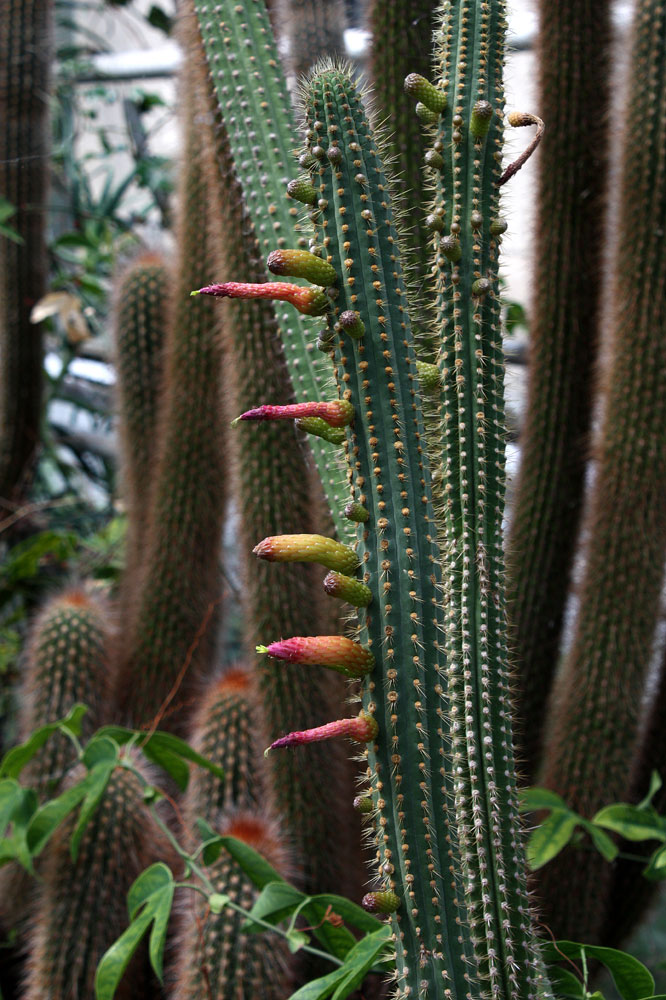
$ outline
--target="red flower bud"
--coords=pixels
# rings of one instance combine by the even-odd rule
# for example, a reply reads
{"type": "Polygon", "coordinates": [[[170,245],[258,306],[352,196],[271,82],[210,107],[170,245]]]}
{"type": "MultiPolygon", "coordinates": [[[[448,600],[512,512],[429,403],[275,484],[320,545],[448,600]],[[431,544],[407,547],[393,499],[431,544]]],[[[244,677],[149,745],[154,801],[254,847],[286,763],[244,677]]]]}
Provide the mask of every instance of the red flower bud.
{"type": "Polygon", "coordinates": [[[261,421],[266,420],[295,419],[307,417],[319,417],[326,421],[331,427],[342,427],[347,425],[352,421],[354,414],[353,405],[347,400],[337,400],[326,402],[307,402],[285,405],[276,405],[266,404],[247,411],[240,416],[239,420],[254,420],[261,421]]]}
{"type": "Polygon", "coordinates": [[[313,742],[324,741],[334,737],[343,735],[362,743],[372,742],[378,734],[378,725],[372,716],[363,710],[357,717],[340,719],[309,730],[293,732],[274,741],[265,752],[265,756],[272,750],[277,748],[297,746],[313,742]]]}
{"type": "Polygon", "coordinates": [[[334,636],[293,637],[275,642],[268,646],[257,646],[257,651],[265,653],[275,658],[306,665],[319,665],[345,673],[349,676],[363,677],[373,669],[375,662],[374,656],[370,650],[346,637],[334,636]]]}
{"type": "Polygon", "coordinates": [[[329,299],[321,288],[304,287],[285,282],[243,283],[235,282],[228,282],[221,284],[210,285],[192,292],[191,295],[205,294],[221,297],[276,300],[287,301],[304,314],[315,316],[323,314],[329,306],[329,299]]]}

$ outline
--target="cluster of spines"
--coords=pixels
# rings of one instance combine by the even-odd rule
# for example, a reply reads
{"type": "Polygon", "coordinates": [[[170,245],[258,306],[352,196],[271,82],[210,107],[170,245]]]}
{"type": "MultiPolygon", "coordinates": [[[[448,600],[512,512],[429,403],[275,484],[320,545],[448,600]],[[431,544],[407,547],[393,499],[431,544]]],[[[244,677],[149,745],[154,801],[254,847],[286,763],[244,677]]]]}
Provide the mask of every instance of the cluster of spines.
{"type": "Polygon", "coordinates": [[[12,508],[25,493],[39,440],[42,409],[43,353],[41,331],[30,323],[31,308],[46,291],[47,270],[45,201],[47,192],[50,137],[49,120],[49,80],[51,67],[53,6],[50,0],[7,0],[0,9],[0,196],[16,210],[8,223],[19,235],[20,243],[0,234],[0,509],[12,508]]]}
{"type": "Polygon", "coordinates": [[[433,147],[440,159],[431,158],[435,189],[432,211],[437,288],[437,325],[440,331],[441,424],[447,613],[446,640],[452,763],[455,775],[456,826],[460,843],[470,933],[483,977],[494,997],[536,997],[539,975],[526,894],[514,772],[503,590],[502,524],[504,501],[503,365],[497,284],[498,215],[503,99],[501,79],[505,25],[503,5],[466,2],[445,5],[439,33],[437,56],[445,99],[433,147]]]}
{"type": "MultiPolygon", "coordinates": [[[[26,1000],[68,1000],[73,997],[93,997],[96,969],[103,955],[126,928],[128,921],[126,897],[133,881],[155,860],[172,861],[170,850],[163,834],[150,815],[144,802],[142,783],[127,769],[119,765],[114,770],[81,839],[76,860],[71,861],[70,841],[77,817],[70,817],[56,832],[44,853],[40,870],[42,880],[34,907],[25,985],[21,996],[26,1000]]],[[[156,986],[150,970],[146,945],[142,946],[123,978],[115,996],[117,1000],[153,997],[156,986]]],[[[82,778],[83,774],[75,771],[73,777],[82,778]]]]}
{"type": "MultiPolygon", "coordinates": [[[[192,723],[192,746],[225,769],[224,779],[198,769],[191,778],[182,807],[187,828],[192,828],[197,817],[202,817],[219,833],[235,836],[262,853],[278,870],[285,871],[284,837],[278,834],[266,775],[260,751],[261,721],[256,686],[248,669],[235,666],[210,685],[192,723]]],[[[251,936],[241,930],[245,916],[227,907],[218,914],[209,911],[206,901],[197,894],[182,913],[175,984],[169,996],[174,1000],[197,1000],[203,993],[217,1000],[248,1000],[258,995],[277,1000],[288,992],[286,949],[275,941],[268,948],[262,935],[251,936]]],[[[229,895],[234,903],[249,911],[257,898],[257,889],[225,850],[207,872],[217,893],[229,895]]]]}
{"type": "MultiPolygon", "coordinates": [[[[589,817],[609,801],[626,801],[631,781],[630,767],[641,738],[641,710],[658,623],[666,543],[666,524],[662,500],[666,486],[666,450],[663,445],[666,422],[666,300],[666,264],[660,232],[666,225],[666,118],[661,95],[666,85],[666,6],[662,0],[641,0],[635,10],[631,83],[625,112],[618,226],[614,250],[611,342],[603,398],[603,418],[596,445],[597,466],[583,530],[588,542],[585,569],[577,591],[579,607],[570,646],[553,687],[553,704],[541,781],[561,794],[577,810],[589,817]]],[[[544,869],[542,882],[547,915],[556,932],[563,925],[580,940],[598,938],[601,908],[590,903],[604,893],[609,868],[592,856],[587,865],[565,855],[544,869]],[[576,878],[571,908],[564,912],[561,889],[576,878]]]]}

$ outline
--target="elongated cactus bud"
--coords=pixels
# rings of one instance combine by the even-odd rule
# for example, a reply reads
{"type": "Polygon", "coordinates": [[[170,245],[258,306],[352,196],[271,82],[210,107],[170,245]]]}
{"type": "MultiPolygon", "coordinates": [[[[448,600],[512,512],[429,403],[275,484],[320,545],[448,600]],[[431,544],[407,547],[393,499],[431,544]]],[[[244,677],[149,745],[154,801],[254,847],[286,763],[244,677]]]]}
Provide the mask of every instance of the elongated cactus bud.
{"type": "Polygon", "coordinates": [[[404,89],[409,95],[414,97],[430,111],[439,114],[445,110],[447,105],[447,98],[445,93],[439,90],[429,81],[424,77],[419,74],[411,73],[405,78],[404,85],[404,89]]]}
{"type": "Polygon", "coordinates": [[[330,569],[345,573],[349,573],[358,567],[358,559],[355,552],[349,546],[327,537],[315,534],[295,534],[287,535],[270,536],[261,541],[253,550],[255,555],[272,562],[316,562],[330,569]]]}
{"type": "Polygon", "coordinates": [[[227,282],[226,283],[210,285],[191,292],[192,297],[199,294],[233,298],[274,300],[287,301],[295,307],[301,313],[314,316],[321,315],[328,309],[329,299],[320,288],[306,288],[289,283],[277,282],[251,283],[227,282]]]}
{"type": "MultiPolygon", "coordinates": [[[[317,194],[308,177],[303,176],[292,180],[287,185],[287,194],[292,198],[304,204],[315,205],[317,198],[317,194]]],[[[310,158],[314,161],[314,157],[310,158]]]]}
{"type": "Polygon", "coordinates": [[[336,283],[338,276],[332,265],[307,250],[289,249],[279,249],[270,253],[267,259],[268,269],[274,274],[304,278],[314,284],[326,287],[336,283]]]}
{"type": "Polygon", "coordinates": [[[293,419],[305,417],[319,417],[332,427],[343,427],[351,423],[354,413],[354,409],[351,403],[346,400],[336,400],[329,402],[311,402],[276,406],[268,404],[246,411],[237,419],[242,421],[251,420],[262,421],[266,420],[293,419]]]}
{"type": "Polygon", "coordinates": [[[360,677],[368,674],[374,667],[375,659],[371,651],[350,639],[342,636],[295,637],[275,642],[268,646],[257,646],[257,652],[266,653],[275,658],[306,665],[319,665],[342,672],[350,676],[360,677]]]}
{"type": "Polygon", "coordinates": [[[323,582],[324,589],[329,595],[343,600],[356,607],[367,607],[372,599],[372,591],[367,586],[357,579],[332,571],[327,574],[323,582]]]}
{"type": "Polygon", "coordinates": [[[337,720],[312,729],[288,734],[273,742],[265,752],[265,756],[274,749],[298,746],[314,742],[324,741],[339,736],[346,736],[360,743],[370,743],[378,736],[378,726],[372,715],[363,710],[356,717],[337,720]]]}
{"type": "Polygon", "coordinates": [[[322,438],[330,443],[339,445],[344,443],[346,438],[346,434],[343,428],[332,427],[324,420],[318,417],[305,417],[296,421],[297,426],[303,431],[309,434],[322,438]]]}
{"type": "Polygon", "coordinates": [[[436,112],[432,111],[423,103],[419,101],[416,105],[415,110],[417,117],[425,124],[436,124],[440,115],[436,112]]]}
{"type": "Polygon", "coordinates": [[[369,912],[385,914],[393,913],[400,907],[400,899],[393,891],[375,891],[365,894],[361,901],[362,907],[369,912]]]}

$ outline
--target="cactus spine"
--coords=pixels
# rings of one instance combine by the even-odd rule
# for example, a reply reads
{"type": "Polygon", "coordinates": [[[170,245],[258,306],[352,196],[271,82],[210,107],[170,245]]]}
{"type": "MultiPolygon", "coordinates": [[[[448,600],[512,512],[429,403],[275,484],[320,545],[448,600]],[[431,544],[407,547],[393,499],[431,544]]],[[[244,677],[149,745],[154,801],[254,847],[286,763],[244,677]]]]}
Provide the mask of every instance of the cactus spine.
{"type": "Polygon", "coordinates": [[[42,370],[42,341],[40,331],[30,324],[30,310],[46,290],[45,207],[49,159],[48,95],[52,49],[52,0],[7,0],[0,9],[0,198],[5,199],[17,210],[10,223],[23,239],[22,245],[0,234],[0,509],[15,503],[25,491],[25,481],[38,444],[41,412],[42,370]]]}
{"type": "MultiPolygon", "coordinates": [[[[624,117],[625,127],[619,223],[614,252],[614,322],[604,401],[604,415],[597,448],[598,466],[585,527],[590,539],[572,645],[553,689],[553,711],[542,781],[562,795],[572,807],[588,817],[607,802],[627,800],[629,772],[639,736],[640,708],[656,629],[666,547],[666,519],[662,510],[666,484],[666,376],[666,261],[661,234],[666,226],[666,126],[661,95],[666,84],[666,3],[641,0],[635,11],[631,83],[624,117]]],[[[567,933],[579,941],[596,939],[609,872],[594,858],[576,859],[567,855],[543,869],[542,890],[546,916],[557,935],[566,920],[567,933]],[[564,897],[571,903],[564,913],[564,897]]]]}
{"type": "Polygon", "coordinates": [[[610,7],[606,0],[565,0],[556,4],[541,2],[538,64],[540,75],[539,115],[548,123],[540,152],[535,289],[530,336],[530,378],[525,430],[521,442],[521,464],[508,551],[508,605],[512,628],[512,645],[519,676],[515,687],[524,779],[534,781],[544,732],[544,708],[558,657],[562,621],[581,510],[591,408],[593,368],[599,333],[600,294],[604,270],[604,217],[610,81],[610,7]]]}

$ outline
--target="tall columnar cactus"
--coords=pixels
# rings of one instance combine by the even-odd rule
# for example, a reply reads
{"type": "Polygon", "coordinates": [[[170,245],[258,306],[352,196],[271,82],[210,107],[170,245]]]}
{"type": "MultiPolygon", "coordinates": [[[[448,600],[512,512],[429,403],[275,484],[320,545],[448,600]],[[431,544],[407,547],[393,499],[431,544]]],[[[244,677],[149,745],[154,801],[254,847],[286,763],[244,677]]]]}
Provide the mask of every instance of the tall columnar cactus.
{"type": "Polygon", "coordinates": [[[277,0],[274,22],[280,26],[281,43],[286,49],[284,60],[288,71],[299,78],[309,70],[324,56],[343,56],[345,52],[344,39],[344,32],[346,25],[346,13],[344,0],[277,0]]]}
{"type": "MultiPolygon", "coordinates": [[[[389,134],[387,138],[389,155],[395,157],[398,190],[403,194],[406,224],[403,231],[404,245],[412,254],[406,259],[414,266],[413,284],[423,295],[424,283],[431,270],[430,235],[426,225],[425,207],[428,196],[423,160],[427,147],[427,138],[424,134],[423,119],[415,111],[413,98],[404,92],[403,79],[412,72],[429,78],[432,70],[433,40],[438,3],[434,0],[373,0],[369,12],[369,24],[372,40],[369,71],[375,100],[381,114],[390,112],[389,134]]],[[[424,107],[418,111],[428,119],[434,114],[424,107]]]]}
{"type": "MultiPolygon", "coordinates": [[[[70,859],[70,841],[76,818],[66,821],[56,833],[44,852],[39,893],[34,908],[23,1000],[66,1000],[93,997],[96,968],[103,954],[125,929],[128,923],[126,895],[132,883],[148,865],[159,859],[170,860],[169,848],[161,831],[148,812],[143,799],[143,786],[129,770],[119,766],[112,773],[99,803],[82,836],[76,861],[70,859]]],[[[141,947],[115,994],[116,1000],[153,1000],[157,988],[149,966],[147,948],[141,947]]]]}
{"type": "MultiPolygon", "coordinates": [[[[163,378],[165,333],[168,324],[171,278],[163,258],[153,253],[143,253],[117,278],[115,294],[115,344],[118,393],[119,429],[123,442],[121,450],[124,499],[129,512],[127,549],[128,557],[140,563],[147,534],[147,510],[146,495],[150,477],[148,471],[154,462],[158,433],[158,410],[163,378]]],[[[130,576],[137,570],[127,568],[130,576]]]]}
{"type": "Polygon", "coordinates": [[[606,0],[565,0],[556,4],[541,2],[538,61],[540,79],[538,112],[547,125],[540,152],[536,256],[530,339],[530,382],[525,427],[521,442],[521,464],[508,551],[508,600],[514,661],[517,669],[516,699],[524,779],[534,781],[544,732],[545,704],[558,659],[562,622],[579,527],[591,416],[593,370],[599,336],[601,288],[605,270],[604,218],[610,86],[610,6],[606,0]]]}
{"type": "MultiPolygon", "coordinates": [[[[666,261],[663,251],[663,233],[666,229],[666,128],[662,95],[666,86],[666,3],[643,0],[637,4],[631,61],[631,84],[624,116],[624,138],[620,210],[614,255],[613,329],[603,403],[604,414],[596,451],[595,479],[584,531],[589,542],[572,644],[553,690],[554,704],[542,781],[562,795],[574,808],[588,817],[607,802],[626,800],[632,760],[640,734],[642,698],[655,634],[666,550],[666,522],[663,505],[666,483],[666,261]]],[[[567,934],[579,940],[595,940],[609,874],[605,865],[588,856],[577,858],[567,854],[544,869],[541,885],[545,917],[557,934],[566,926],[567,934]]]]}
{"type": "MultiPolygon", "coordinates": [[[[265,855],[276,868],[285,872],[287,854],[271,808],[270,789],[260,749],[261,722],[256,687],[248,671],[236,668],[211,685],[193,721],[192,742],[196,749],[225,769],[224,780],[201,770],[192,775],[185,798],[183,812],[189,827],[198,817],[203,817],[217,832],[234,835],[265,855]]],[[[246,917],[227,907],[219,914],[209,913],[206,901],[196,896],[182,915],[175,984],[169,996],[176,1000],[197,1000],[204,995],[213,1000],[249,1000],[258,996],[271,1000],[279,1000],[288,995],[287,950],[259,935],[249,936],[240,930],[246,917]]],[[[248,911],[256,900],[257,890],[228,853],[224,851],[208,872],[217,892],[230,895],[234,902],[248,911]]]]}
{"type": "MultiPolygon", "coordinates": [[[[499,527],[502,499],[494,462],[501,466],[501,358],[494,291],[499,128],[490,126],[488,111],[501,115],[502,10],[479,3],[446,4],[440,56],[450,91],[442,128],[452,152],[449,170],[465,175],[443,213],[457,251],[452,270],[440,242],[440,266],[451,302],[451,346],[462,360],[450,405],[455,406],[456,467],[465,472],[465,436],[475,442],[476,456],[467,473],[473,484],[457,518],[449,514],[450,576],[460,587],[447,586],[447,599],[460,603],[457,616],[446,616],[441,600],[443,585],[421,400],[399,246],[382,159],[354,84],[346,72],[332,68],[314,76],[305,90],[308,148],[305,156],[318,199],[313,215],[319,244],[339,277],[328,320],[340,395],[355,407],[347,444],[353,500],[349,513],[359,517],[355,558],[312,536],[266,539],[256,553],[278,560],[318,560],[353,579],[356,560],[372,599],[358,608],[358,641],[374,655],[375,667],[360,684],[361,713],[274,741],[271,751],[345,734],[367,746],[367,779],[374,806],[377,838],[377,892],[368,894],[367,905],[394,914],[398,996],[467,997],[490,990],[497,997],[534,997],[548,986],[541,979],[525,893],[511,756],[511,732],[504,651],[499,527]],[[490,410],[482,428],[489,471],[479,462],[479,407],[490,410]],[[485,373],[480,351],[493,359],[485,373]],[[464,137],[459,132],[458,114],[467,123],[464,137]],[[478,487],[479,475],[487,489],[487,503],[478,487]],[[448,660],[442,640],[448,623],[448,660]],[[467,379],[476,392],[462,391],[467,379]]],[[[414,79],[421,98],[443,111],[446,94],[414,79]]],[[[288,655],[311,670],[306,640],[292,638],[288,655]]],[[[329,659],[350,670],[365,656],[340,647],[329,659]]],[[[444,142],[438,139],[436,162],[444,169],[444,142]]],[[[247,296],[256,297],[256,285],[247,285],[247,296]]]]}
{"type": "MultiPolygon", "coordinates": [[[[82,736],[87,739],[103,722],[108,721],[110,647],[112,638],[108,610],[100,600],[92,597],[81,588],[71,588],[50,599],[33,625],[23,664],[24,677],[20,702],[20,737],[25,740],[34,729],[64,717],[77,701],[89,707],[82,723],[82,736]]],[[[56,787],[74,756],[72,744],[65,736],[54,734],[30,766],[31,781],[45,792],[56,787]]]]}
{"type": "MultiPolygon", "coordinates": [[[[261,425],[244,420],[229,434],[229,453],[236,473],[234,488],[242,550],[244,632],[247,658],[254,656],[256,642],[270,642],[281,635],[335,629],[335,621],[323,616],[322,603],[327,599],[315,572],[300,572],[291,567],[279,579],[272,568],[250,554],[255,542],[264,535],[312,529],[316,506],[307,442],[294,425],[294,418],[302,415],[302,405],[289,420],[271,420],[261,425]]],[[[361,878],[360,852],[354,847],[357,828],[351,808],[352,783],[342,747],[331,755],[320,750],[306,770],[295,756],[277,756],[271,763],[277,805],[287,824],[294,857],[308,891],[322,891],[337,884],[353,895],[361,878]],[[341,830],[333,844],[329,832],[334,824],[341,830]],[[319,777],[324,769],[330,777],[324,790],[319,777]],[[358,866],[350,860],[358,855],[358,866]]],[[[223,309],[226,399],[229,415],[239,416],[261,398],[273,404],[294,404],[273,304],[238,300],[223,309]]],[[[206,170],[211,202],[218,206],[214,219],[218,264],[224,275],[242,275],[261,283],[265,268],[242,191],[236,178],[224,124],[218,120],[205,134],[208,152],[206,170]]],[[[301,729],[313,719],[325,722],[343,691],[342,685],[316,672],[303,678],[295,667],[286,668],[263,656],[255,658],[268,735],[272,739],[287,729],[301,729]]],[[[191,67],[202,61],[201,43],[193,38],[186,48],[191,67]]],[[[325,443],[330,463],[339,463],[340,445],[325,443]]],[[[273,256],[273,267],[281,268],[273,256]]]]}
{"type": "MultiPolygon", "coordinates": [[[[145,470],[153,485],[148,494],[147,531],[141,563],[129,555],[131,574],[125,577],[125,606],[130,608],[115,676],[117,700],[126,717],[140,726],[151,722],[168,696],[172,699],[171,708],[188,700],[208,668],[219,592],[218,563],[226,496],[225,433],[221,401],[222,357],[219,321],[205,299],[192,299],[188,293],[198,279],[213,269],[211,236],[207,226],[208,204],[202,165],[201,131],[194,94],[185,87],[186,154],[181,186],[178,273],[167,334],[164,390],[159,417],[160,434],[154,471],[145,470]]],[[[171,716],[161,725],[183,725],[171,716]]]]}
{"type": "Polygon", "coordinates": [[[20,243],[0,234],[0,510],[20,499],[39,438],[42,383],[42,344],[40,330],[30,324],[30,310],[46,289],[45,205],[50,147],[48,102],[52,41],[52,0],[8,0],[0,9],[0,198],[9,202],[17,212],[8,222],[21,238],[20,243]]]}

